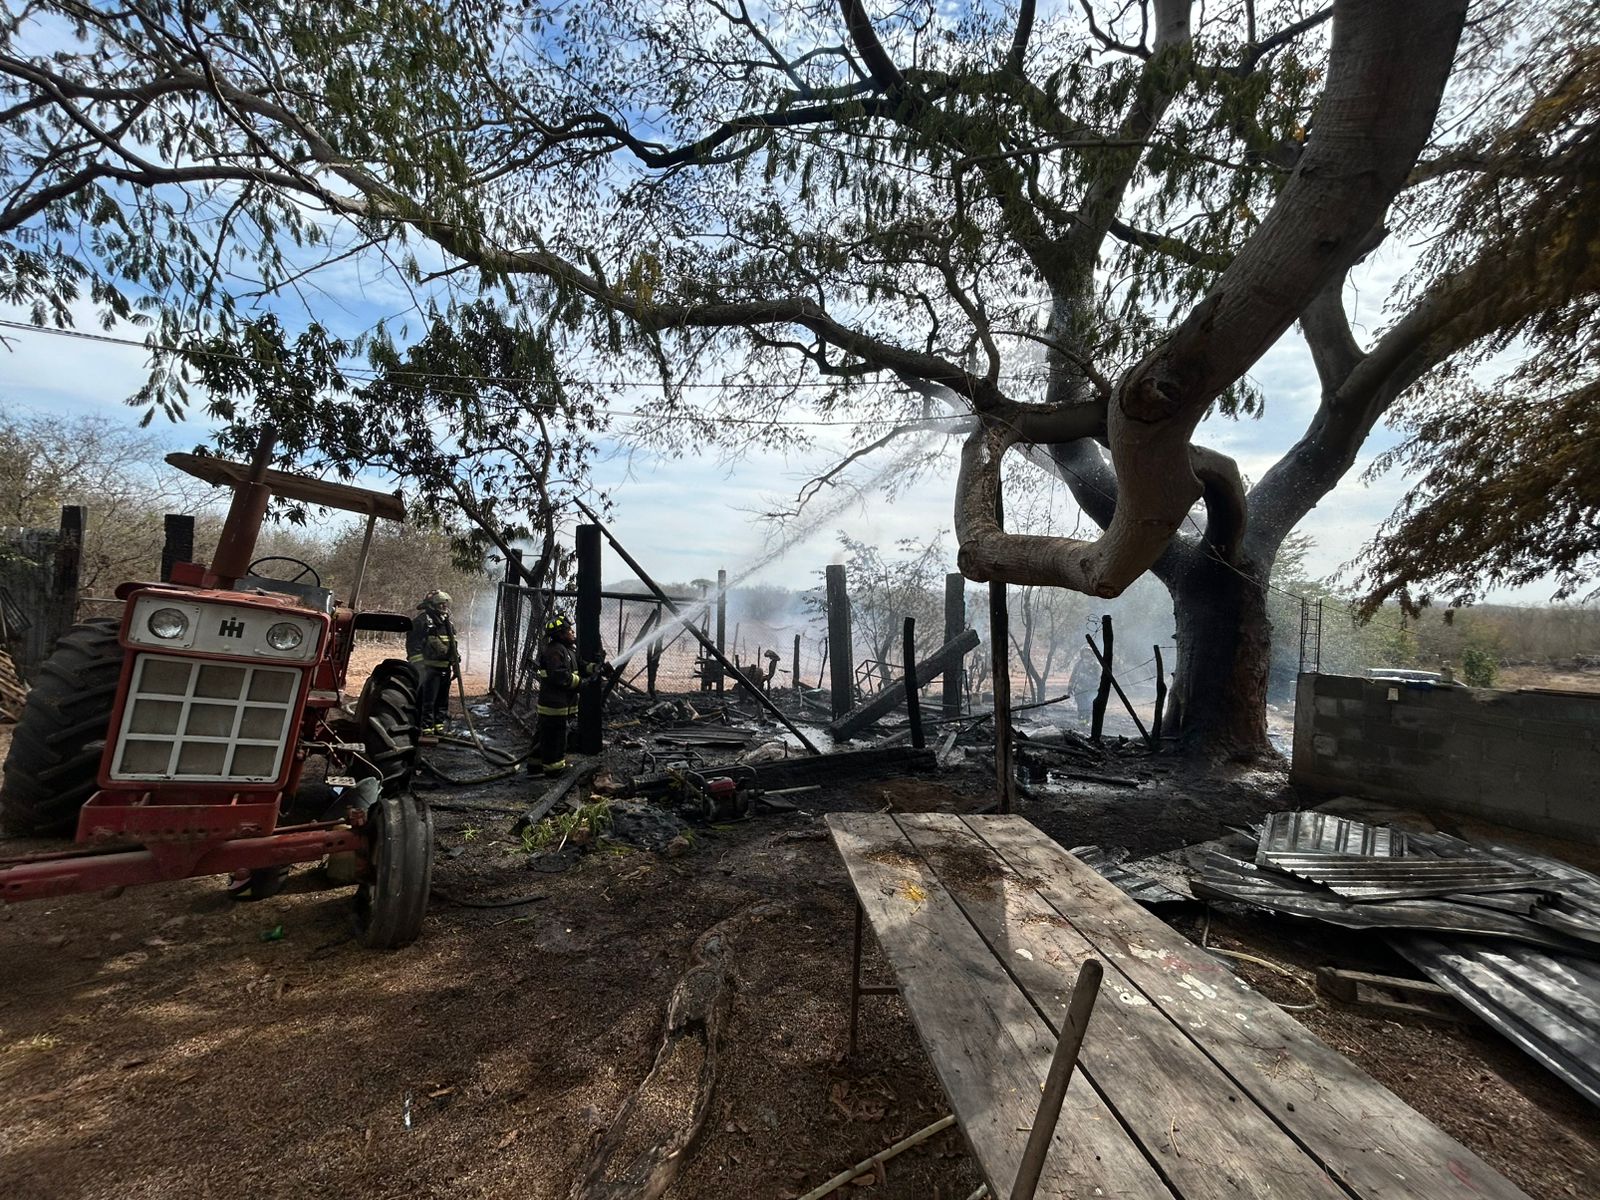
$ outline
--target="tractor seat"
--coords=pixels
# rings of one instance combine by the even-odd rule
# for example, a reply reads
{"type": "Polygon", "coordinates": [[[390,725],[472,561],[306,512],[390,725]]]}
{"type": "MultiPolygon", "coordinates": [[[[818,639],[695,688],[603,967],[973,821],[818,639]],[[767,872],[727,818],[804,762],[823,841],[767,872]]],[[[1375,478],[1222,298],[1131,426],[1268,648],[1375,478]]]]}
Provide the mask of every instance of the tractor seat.
{"type": "Polygon", "coordinates": [[[309,584],[246,575],[238,580],[236,586],[241,591],[255,590],[292,596],[298,599],[304,607],[326,614],[331,614],[333,609],[333,594],[330,590],[309,584]]]}

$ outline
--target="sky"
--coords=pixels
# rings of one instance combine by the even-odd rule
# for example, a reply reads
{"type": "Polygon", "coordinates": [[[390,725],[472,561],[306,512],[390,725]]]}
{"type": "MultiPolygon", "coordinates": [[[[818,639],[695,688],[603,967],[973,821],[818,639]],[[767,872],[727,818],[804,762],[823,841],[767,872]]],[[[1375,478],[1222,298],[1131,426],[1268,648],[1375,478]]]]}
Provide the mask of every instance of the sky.
{"type": "MultiPolygon", "coordinates": [[[[812,586],[823,565],[842,560],[836,530],[884,547],[902,538],[926,539],[942,531],[953,570],[954,458],[890,500],[868,484],[888,460],[870,457],[845,476],[850,485],[825,489],[802,524],[805,536],[788,535],[775,546],[773,529],[757,515],[792,497],[807,480],[834,465],[844,441],[836,430],[818,430],[826,444],[793,454],[754,450],[730,463],[719,453],[668,459],[612,441],[605,443],[593,477],[614,503],[613,532],[656,577],[676,581],[713,577],[722,568],[734,579],[800,588],[812,586]]],[[[8,346],[0,351],[0,405],[31,413],[93,414],[135,427],[142,413],[125,403],[143,381],[147,355],[138,347],[58,337],[43,331],[2,328],[8,346]]],[[[1266,398],[1264,416],[1239,420],[1212,418],[1202,425],[1196,440],[1234,456],[1247,479],[1256,480],[1302,433],[1318,402],[1315,370],[1300,336],[1291,330],[1249,374],[1266,398]]],[[[1370,483],[1361,477],[1372,459],[1395,442],[1395,434],[1379,427],[1342,483],[1299,526],[1315,543],[1307,562],[1313,575],[1330,576],[1351,560],[1404,493],[1405,479],[1391,474],[1370,483]]],[[[406,295],[379,272],[355,262],[337,266],[319,279],[318,316],[337,328],[363,329],[405,307],[406,295]]],[[[1382,249],[1355,274],[1346,301],[1359,337],[1374,337],[1384,321],[1379,298],[1389,293],[1413,257],[1408,246],[1382,249]]],[[[148,431],[170,449],[191,449],[210,437],[204,418],[175,423],[158,416],[148,431]]],[[[1066,487],[1055,484],[1050,498],[1055,529],[1072,529],[1078,516],[1066,487]]],[[[1537,587],[1495,597],[1525,603],[1541,603],[1549,593],[1537,587]]],[[[0,321],[26,321],[26,313],[0,306],[0,321]]],[[[93,332],[96,326],[86,310],[78,315],[77,328],[93,332]]]]}
{"type": "MultiPolygon", "coordinates": [[[[829,489],[805,523],[810,536],[789,539],[775,553],[771,528],[756,516],[777,501],[790,500],[805,481],[834,465],[843,441],[836,436],[806,454],[753,451],[731,464],[720,453],[666,459],[611,443],[592,475],[614,504],[613,532],[655,576],[667,582],[714,576],[722,568],[734,579],[802,588],[812,586],[822,565],[842,558],[836,530],[882,546],[906,537],[924,540],[942,531],[952,568],[955,457],[890,500],[875,490],[829,489]]],[[[134,347],[50,336],[44,331],[0,329],[0,408],[64,415],[93,413],[134,427],[142,414],[124,402],[144,381],[145,353],[134,347]]],[[[1266,400],[1264,416],[1244,420],[1212,419],[1203,424],[1195,440],[1234,456],[1247,479],[1256,480],[1300,435],[1316,408],[1318,389],[1312,362],[1297,333],[1291,331],[1249,373],[1266,400]]],[[[1299,526],[1313,541],[1307,568],[1316,576],[1332,576],[1357,553],[1404,494],[1406,479],[1394,473],[1370,482],[1362,478],[1369,463],[1397,440],[1382,427],[1370,439],[1344,480],[1299,526]]],[[[352,258],[321,270],[308,283],[316,316],[338,333],[357,333],[411,308],[412,298],[372,256],[352,258]]],[[[1415,259],[1415,247],[1387,243],[1356,271],[1345,298],[1359,339],[1370,343],[1384,324],[1383,302],[1415,259]]],[[[174,424],[158,417],[149,431],[171,449],[189,449],[208,440],[210,431],[201,419],[174,424]]],[[[1059,483],[1053,488],[1053,528],[1072,529],[1078,518],[1068,492],[1059,483]]],[[[1525,603],[1544,602],[1550,589],[1537,586],[1488,597],[1525,603]]],[[[883,463],[869,458],[848,477],[869,481],[883,463]]],[[[26,321],[27,313],[0,305],[0,320],[26,321]]],[[[81,331],[97,328],[86,308],[77,314],[81,331]]]]}
{"type": "MultiPolygon", "coordinates": [[[[713,577],[723,568],[734,578],[800,588],[812,586],[823,565],[841,560],[836,530],[885,546],[901,538],[925,539],[943,530],[953,570],[954,459],[890,500],[867,484],[887,459],[867,459],[847,477],[852,485],[825,490],[802,525],[809,533],[774,547],[772,528],[757,515],[793,495],[810,478],[832,466],[839,452],[836,436],[832,446],[789,455],[757,450],[729,463],[719,454],[668,459],[609,442],[594,470],[595,481],[614,504],[613,532],[652,573],[665,581],[713,577]],[[746,576],[751,567],[777,550],[777,557],[746,576]]],[[[4,328],[8,348],[0,349],[0,404],[9,410],[60,415],[93,414],[135,427],[142,413],[125,403],[143,381],[147,357],[141,348],[4,328]]],[[[1255,420],[1210,419],[1196,438],[1235,457],[1248,479],[1257,479],[1301,433],[1317,404],[1316,376],[1302,342],[1291,332],[1250,373],[1267,398],[1265,415],[1255,420]]],[[[1300,526],[1317,542],[1309,560],[1313,574],[1329,575],[1352,557],[1401,496],[1405,481],[1389,476],[1369,485],[1359,477],[1370,459],[1393,442],[1393,435],[1379,430],[1343,482],[1300,526]]],[[[354,322],[371,321],[396,300],[384,282],[350,271],[343,280],[324,280],[328,304],[354,322]]],[[[172,423],[158,416],[148,431],[170,449],[187,450],[208,440],[209,428],[202,418],[172,423]]],[[[1056,528],[1072,528],[1077,512],[1064,486],[1056,485],[1051,496],[1056,528]]],[[[25,314],[0,308],[0,320],[24,320],[25,314]]],[[[79,329],[94,330],[92,321],[79,320],[79,329]]]]}

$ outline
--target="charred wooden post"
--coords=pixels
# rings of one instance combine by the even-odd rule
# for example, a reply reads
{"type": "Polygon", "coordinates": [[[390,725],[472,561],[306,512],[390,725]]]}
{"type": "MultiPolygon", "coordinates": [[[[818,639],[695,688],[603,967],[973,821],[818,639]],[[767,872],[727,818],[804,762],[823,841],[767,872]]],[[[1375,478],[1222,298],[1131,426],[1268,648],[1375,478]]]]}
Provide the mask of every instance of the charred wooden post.
{"type": "Polygon", "coordinates": [[[522,644],[522,607],[520,598],[514,590],[522,574],[521,560],[522,551],[513,549],[506,558],[504,580],[497,589],[494,631],[494,651],[491,664],[491,691],[509,703],[514,685],[516,665],[513,661],[513,646],[522,644]],[[508,603],[508,596],[517,598],[508,603]],[[513,634],[513,623],[518,627],[513,634]]]}
{"type": "Polygon", "coordinates": [[[1103,672],[1102,681],[1109,679],[1111,687],[1116,693],[1142,737],[1151,748],[1156,748],[1156,743],[1144,726],[1133,706],[1111,672],[1111,662],[1109,654],[1103,656],[1095,646],[1092,637],[1086,637],[1086,641],[1101,663],[1103,672]]]}
{"type": "MultiPolygon", "coordinates": [[[[920,749],[925,747],[925,737],[921,717],[918,673],[915,658],[915,618],[908,616],[904,620],[903,646],[906,698],[913,747],[920,749]]],[[[946,677],[954,670],[960,670],[956,667],[946,667],[946,677]]]]}
{"type": "MultiPolygon", "coordinates": [[[[965,600],[966,579],[959,572],[946,575],[944,607],[944,639],[947,643],[957,637],[967,626],[965,600]]],[[[964,668],[945,672],[942,681],[942,717],[953,718],[960,715],[962,694],[964,690],[964,668]]]]}
{"type": "Polygon", "coordinates": [[[793,640],[793,646],[791,680],[791,689],[798,692],[801,686],[800,667],[801,635],[796,633],[793,640]]]}
{"type": "Polygon", "coordinates": [[[160,578],[161,582],[171,582],[173,566],[178,562],[193,562],[194,530],[195,524],[193,516],[180,514],[165,514],[163,519],[164,539],[161,555],[160,578]]]}
{"type": "Polygon", "coordinates": [[[1156,694],[1151,735],[1158,743],[1162,736],[1164,707],[1167,691],[1164,666],[1161,646],[1156,644],[1153,648],[1155,667],[1156,694]]]}
{"type": "MultiPolygon", "coordinates": [[[[720,568],[717,574],[716,623],[716,647],[720,654],[727,655],[726,633],[727,601],[727,571],[720,568]]],[[[725,690],[725,676],[719,669],[716,676],[716,691],[722,694],[725,690]]]]}
{"type": "Polygon", "coordinates": [[[854,699],[852,672],[853,661],[851,619],[845,566],[836,564],[827,566],[825,570],[829,651],[831,662],[831,706],[836,721],[850,712],[854,699]]]}
{"type": "MultiPolygon", "coordinates": [[[[649,643],[646,649],[646,666],[647,694],[653,701],[657,695],[657,678],[666,643],[666,638],[659,638],[649,643]]],[[[661,607],[658,603],[652,617],[653,623],[660,623],[662,612],[661,607]]],[[[646,630],[650,627],[647,622],[646,630]]]]}
{"type": "MultiPolygon", "coordinates": [[[[577,575],[578,593],[575,616],[578,658],[583,669],[603,658],[600,623],[601,615],[601,531],[599,525],[578,525],[575,535],[578,566],[577,575]]],[[[603,695],[595,685],[580,688],[576,746],[578,753],[596,754],[603,748],[602,728],[603,695]]]]}
{"type": "MultiPolygon", "coordinates": [[[[896,681],[843,716],[832,721],[828,731],[837,739],[846,739],[885,716],[905,702],[906,680],[896,681]]],[[[968,629],[921,662],[911,664],[917,678],[929,678],[952,665],[958,666],[965,655],[977,646],[980,640],[975,630],[968,629]]]]}
{"type": "Polygon", "coordinates": [[[1107,614],[1101,618],[1104,654],[1095,645],[1092,636],[1086,635],[1086,640],[1103,668],[1092,710],[1091,740],[1098,743],[1102,737],[1104,717],[1112,684],[1112,674],[1111,670],[1113,643],[1113,627],[1111,615],[1107,614]]]}
{"type": "Polygon", "coordinates": [[[81,506],[63,506],[61,513],[51,586],[50,631],[44,645],[51,647],[75,624],[80,586],[82,554],[85,526],[85,509],[81,506]]]}

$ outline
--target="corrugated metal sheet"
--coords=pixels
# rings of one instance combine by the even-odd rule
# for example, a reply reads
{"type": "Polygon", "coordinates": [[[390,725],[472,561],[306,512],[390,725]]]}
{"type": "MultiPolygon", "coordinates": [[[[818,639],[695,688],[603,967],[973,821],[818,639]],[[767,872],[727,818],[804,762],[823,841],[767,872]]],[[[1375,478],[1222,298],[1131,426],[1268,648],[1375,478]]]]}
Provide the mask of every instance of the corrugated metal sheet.
{"type": "Polygon", "coordinates": [[[1267,856],[1293,853],[1377,857],[1399,857],[1407,854],[1407,834],[1388,826],[1374,825],[1317,811],[1282,812],[1268,813],[1259,836],[1258,864],[1266,865],[1267,856]]]}
{"type": "Polygon", "coordinates": [[[1328,922],[1350,928],[1403,929],[1507,938],[1557,950],[1582,953],[1586,945],[1525,916],[1481,905],[1460,903],[1438,898],[1392,900],[1380,903],[1362,903],[1343,898],[1323,888],[1280,873],[1260,870],[1253,865],[1218,853],[1208,853],[1192,886],[1198,897],[1233,900],[1289,915],[1328,922]]]}
{"type": "Polygon", "coordinates": [[[1138,902],[1148,905],[1190,902],[1190,898],[1157,881],[1135,873],[1120,865],[1129,852],[1125,850],[1108,849],[1093,845],[1074,847],[1069,851],[1138,902]]]}
{"type": "Polygon", "coordinates": [[[1333,854],[1271,853],[1258,853],[1258,861],[1301,878],[1324,885],[1343,897],[1365,902],[1406,898],[1440,896],[1455,892],[1517,891],[1539,886],[1545,879],[1539,874],[1516,865],[1485,859],[1397,858],[1357,857],[1333,854]]]}
{"type": "Polygon", "coordinates": [[[1596,1105],[1600,1105],[1600,962],[1506,943],[1487,943],[1471,939],[1441,940],[1420,936],[1392,937],[1395,949],[1489,1024],[1596,1105]]]}

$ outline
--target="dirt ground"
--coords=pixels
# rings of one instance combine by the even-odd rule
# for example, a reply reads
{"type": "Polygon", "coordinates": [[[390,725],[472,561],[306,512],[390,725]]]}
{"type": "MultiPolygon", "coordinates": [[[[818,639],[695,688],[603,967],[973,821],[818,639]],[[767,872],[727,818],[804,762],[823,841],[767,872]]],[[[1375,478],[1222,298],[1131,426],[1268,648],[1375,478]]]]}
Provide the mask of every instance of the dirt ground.
{"type": "MultiPolygon", "coordinates": [[[[707,1133],[668,1197],[790,1199],[943,1114],[947,1107],[904,1009],[896,998],[864,998],[859,1052],[846,1056],[852,895],[819,815],[841,809],[973,810],[988,803],[993,783],[978,763],[938,779],[878,781],[794,797],[806,810],[695,830],[690,852],[678,859],[616,848],[540,861],[536,870],[509,826],[531,789],[519,778],[464,790],[431,789],[438,830],[435,900],[419,943],[388,955],[360,950],[350,938],[349,889],[328,888],[315,869],[298,869],[286,894],[257,904],[232,904],[214,879],[0,909],[0,1196],[16,1199],[271,1196],[564,1198],[617,1109],[651,1068],[666,1003],[700,934],[730,917],[733,998],[707,1133]],[[460,903],[526,899],[524,904],[478,909],[460,903]]],[[[1385,1020],[1322,999],[1297,1017],[1542,1200],[1600,1195],[1600,1141],[1594,1111],[1496,1036],[1478,1027],[1385,1020]]],[[[1197,779],[1165,760],[1132,755],[1118,769],[1146,781],[1137,789],[1053,782],[1025,803],[1024,813],[1066,845],[1094,842],[1150,853],[1209,838],[1273,808],[1298,804],[1277,770],[1197,779]]],[[[845,1192],[890,1200],[962,1200],[980,1181],[958,1135],[949,1131],[891,1162],[880,1182],[845,1192]]],[[[1213,915],[1209,938],[1299,968],[1337,959],[1348,966],[1372,958],[1371,944],[1269,919],[1213,915]]],[[[1245,977],[1285,1004],[1308,1001],[1305,985],[1243,965],[1245,977]]],[[[1177,918],[1183,932],[1200,936],[1199,909],[1177,918]]],[[[512,745],[514,730],[491,718],[489,734],[512,745]]],[[[869,947],[868,977],[887,970],[869,947]]]]}

